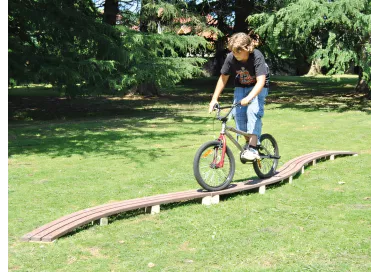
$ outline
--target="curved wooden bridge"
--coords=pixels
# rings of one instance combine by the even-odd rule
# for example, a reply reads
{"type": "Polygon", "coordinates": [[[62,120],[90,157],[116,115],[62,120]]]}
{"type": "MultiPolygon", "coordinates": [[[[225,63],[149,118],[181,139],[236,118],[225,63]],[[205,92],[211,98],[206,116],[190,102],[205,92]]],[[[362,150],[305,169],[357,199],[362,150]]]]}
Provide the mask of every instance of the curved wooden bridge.
{"type": "Polygon", "coordinates": [[[96,220],[100,220],[101,224],[107,224],[109,216],[123,212],[141,208],[145,208],[152,213],[158,213],[160,210],[160,204],[164,204],[196,199],[202,199],[202,204],[208,205],[219,203],[219,195],[228,194],[259,188],[259,193],[263,194],[267,185],[277,183],[287,179],[291,183],[295,175],[304,172],[304,167],[310,164],[315,165],[317,161],[326,159],[333,160],[337,156],[357,155],[357,153],[348,151],[319,151],[297,157],[289,161],[282,166],[273,177],[266,179],[255,179],[230,185],[230,187],[224,190],[215,192],[209,192],[201,190],[192,190],[158,195],[106,204],[78,211],[58,219],[40,227],[29,233],[21,237],[21,241],[51,242],[81,226],[96,220]]]}

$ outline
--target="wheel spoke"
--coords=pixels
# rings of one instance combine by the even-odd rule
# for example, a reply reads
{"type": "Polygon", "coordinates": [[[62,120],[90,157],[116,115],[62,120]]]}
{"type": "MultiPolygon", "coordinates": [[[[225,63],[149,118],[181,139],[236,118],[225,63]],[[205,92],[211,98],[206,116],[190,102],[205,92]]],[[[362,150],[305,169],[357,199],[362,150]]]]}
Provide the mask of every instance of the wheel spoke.
{"type": "Polygon", "coordinates": [[[194,163],[194,173],[197,180],[200,185],[207,190],[213,191],[222,189],[227,186],[230,182],[232,178],[234,170],[234,166],[231,165],[231,160],[232,152],[228,148],[224,158],[223,167],[217,167],[221,162],[222,154],[222,150],[219,142],[214,141],[204,144],[198,151],[194,163]]]}
{"type": "Polygon", "coordinates": [[[253,165],[256,172],[259,177],[263,178],[267,178],[272,176],[275,172],[277,166],[278,160],[270,156],[278,156],[278,148],[274,138],[268,134],[263,134],[261,140],[261,144],[259,152],[263,156],[260,161],[260,164],[256,162],[255,161],[253,165]]]}

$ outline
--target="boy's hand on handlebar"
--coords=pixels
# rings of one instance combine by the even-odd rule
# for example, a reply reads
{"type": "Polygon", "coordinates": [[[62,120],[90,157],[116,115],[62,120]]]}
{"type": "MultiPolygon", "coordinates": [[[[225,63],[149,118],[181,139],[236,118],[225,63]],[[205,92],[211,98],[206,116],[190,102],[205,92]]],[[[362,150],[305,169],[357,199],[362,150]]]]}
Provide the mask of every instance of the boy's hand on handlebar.
{"type": "Polygon", "coordinates": [[[212,100],[209,105],[209,113],[211,113],[214,109],[215,107],[218,103],[218,101],[216,100],[212,100]]]}
{"type": "Polygon", "coordinates": [[[250,103],[250,99],[247,97],[246,97],[242,99],[240,103],[242,106],[246,106],[250,103]]]}

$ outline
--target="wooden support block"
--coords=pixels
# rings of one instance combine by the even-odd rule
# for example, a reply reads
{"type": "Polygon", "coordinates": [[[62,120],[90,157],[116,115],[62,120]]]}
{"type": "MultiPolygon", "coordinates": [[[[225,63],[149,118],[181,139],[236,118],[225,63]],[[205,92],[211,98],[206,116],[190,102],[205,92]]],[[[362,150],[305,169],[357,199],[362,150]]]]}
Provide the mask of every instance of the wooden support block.
{"type": "Polygon", "coordinates": [[[202,198],[202,205],[204,205],[208,206],[214,204],[218,204],[219,202],[219,195],[214,195],[216,196],[207,196],[202,198]]]}
{"type": "Polygon", "coordinates": [[[211,203],[214,204],[218,204],[220,199],[219,195],[214,195],[216,196],[212,196],[211,203]]]}
{"type": "Polygon", "coordinates": [[[156,214],[160,213],[160,205],[153,205],[155,206],[151,206],[146,208],[146,212],[152,214],[156,214]]]}
{"type": "Polygon", "coordinates": [[[292,184],[293,180],[293,176],[290,176],[289,179],[289,183],[292,184]]]}
{"type": "Polygon", "coordinates": [[[331,155],[330,158],[330,160],[334,160],[335,159],[335,155],[331,155]]]}
{"type": "Polygon", "coordinates": [[[358,156],[358,154],[354,154],[353,156],[358,156]]]}
{"type": "Polygon", "coordinates": [[[304,166],[302,166],[301,173],[302,174],[304,174],[305,168],[304,170],[304,166]]]}
{"type": "Polygon", "coordinates": [[[259,194],[265,194],[266,188],[266,186],[264,185],[262,186],[260,186],[259,189],[259,194]]]}
{"type": "Polygon", "coordinates": [[[313,160],[312,163],[313,166],[315,166],[317,162],[315,161],[317,160],[313,160]]]}
{"type": "Polygon", "coordinates": [[[202,205],[206,205],[207,206],[213,204],[211,203],[212,199],[212,196],[205,196],[207,197],[203,197],[202,200],[202,205]]]}
{"type": "Polygon", "coordinates": [[[100,226],[103,226],[108,225],[108,217],[102,217],[104,218],[100,218],[100,226]]]}

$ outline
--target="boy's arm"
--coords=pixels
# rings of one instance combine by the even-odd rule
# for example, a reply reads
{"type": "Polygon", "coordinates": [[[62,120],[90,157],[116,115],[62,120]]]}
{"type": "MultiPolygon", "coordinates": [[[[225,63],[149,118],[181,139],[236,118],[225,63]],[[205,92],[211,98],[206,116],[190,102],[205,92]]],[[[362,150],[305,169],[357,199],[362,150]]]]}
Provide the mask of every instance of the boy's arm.
{"type": "Polygon", "coordinates": [[[221,74],[218,80],[213,96],[211,101],[209,105],[209,113],[211,113],[213,109],[214,106],[218,101],[219,96],[225,87],[229,78],[229,75],[227,75],[221,74]]]}
{"type": "Polygon", "coordinates": [[[247,106],[251,100],[255,98],[262,90],[265,84],[266,78],[265,74],[260,76],[256,77],[257,82],[256,83],[254,87],[248,95],[249,96],[247,96],[241,100],[241,105],[243,106],[247,106]]]}

